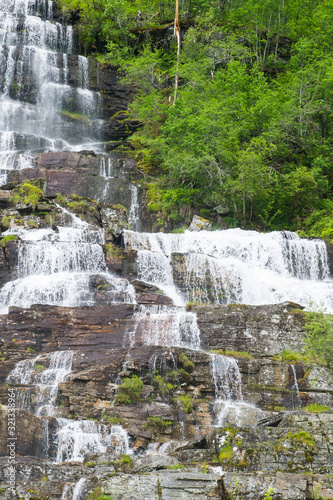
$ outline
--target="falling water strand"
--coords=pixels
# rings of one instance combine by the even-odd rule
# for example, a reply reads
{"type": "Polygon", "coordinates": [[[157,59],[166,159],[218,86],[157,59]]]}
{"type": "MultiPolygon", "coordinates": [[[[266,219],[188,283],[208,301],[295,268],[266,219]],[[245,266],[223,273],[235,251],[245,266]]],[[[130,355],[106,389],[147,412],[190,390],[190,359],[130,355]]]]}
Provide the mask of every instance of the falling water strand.
{"type": "Polygon", "coordinates": [[[76,484],[73,491],[73,495],[72,500],[82,500],[82,495],[84,487],[86,482],[86,478],[81,478],[76,484]]]}
{"type": "Polygon", "coordinates": [[[59,383],[65,381],[71,372],[72,367],[73,351],[60,351],[51,353],[44,357],[38,356],[31,360],[23,360],[18,363],[7,378],[7,383],[24,386],[33,386],[36,390],[36,408],[35,413],[39,416],[53,416],[56,412],[56,408],[55,404],[57,396],[59,383]],[[45,368],[42,362],[48,363],[48,368],[45,368]]]}
{"type": "MultiPolygon", "coordinates": [[[[291,368],[294,382],[291,391],[292,389],[292,394],[296,394],[296,406],[297,408],[301,408],[302,404],[300,396],[297,378],[295,366],[292,364],[291,363],[291,368]]],[[[293,407],[295,406],[293,402],[293,407]]]]}
{"type": "Polygon", "coordinates": [[[228,422],[233,425],[241,426],[244,425],[249,425],[250,418],[255,424],[262,414],[261,410],[257,409],[254,405],[244,402],[241,387],[241,377],[237,362],[232,358],[217,354],[210,354],[210,362],[212,377],[215,388],[215,397],[214,410],[216,417],[216,425],[220,427],[224,425],[228,422]]]}
{"type": "Polygon", "coordinates": [[[139,205],[138,200],[138,188],[134,184],[130,184],[129,187],[130,187],[131,195],[131,202],[128,216],[128,220],[130,228],[135,231],[140,231],[139,205]]]}
{"type": "Polygon", "coordinates": [[[135,324],[135,328],[132,334],[132,342],[139,340],[146,345],[158,345],[170,347],[172,346],[187,347],[196,350],[200,349],[201,342],[200,335],[200,331],[197,322],[197,316],[193,313],[187,312],[182,308],[163,306],[143,306],[142,304],[134,314],[135,324]]]}
{"type": "Polygon", "coordinates": [[[73,496],[73,489],[75,485],[75,483],[66,483],[63,488],[61,499],[62,500],[72,500],[73,496]]]}
{"type": "Polygon", "coordinates": [[[57,451],[55,461],[57,463],[73,461],[82,462],[87,454],[91,452],[103,454],[107,452],[108,447],[112,448],[115,456],[132,453],[129,444],[129,438],[125,429],[120,425],[113,425],[110,427],[104,424],[100,424],[93,421],[73,421],[65,419],[58,419],[59,430],[56,433],[55,439],[57,447],[57,451]]]}

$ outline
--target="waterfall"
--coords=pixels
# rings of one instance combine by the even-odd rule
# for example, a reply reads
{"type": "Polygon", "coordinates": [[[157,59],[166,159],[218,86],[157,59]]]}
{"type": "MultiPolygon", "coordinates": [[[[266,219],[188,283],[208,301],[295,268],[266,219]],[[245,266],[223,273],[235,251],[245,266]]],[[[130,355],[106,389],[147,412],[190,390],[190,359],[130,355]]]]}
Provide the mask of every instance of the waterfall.
{"type": "Polygon", "coordinates": [[[57,452],[55,460],[57,463],[73,461],[83,461],[86,454],[90,452],[97,453],[106,453],[110,447],[112,452],[116,456],[133,453],[129,445],[129,438],[125,429],[120,425],[113,425],[109,428],[104,424],[97,423],[93,421],[72,421],[65,419],[58,419],[59,428],[56,434],[55,439],[57,446],[57,452]]]}
{"type": "MultiPolygon", "coordinates": [[[[106,453],[109,447],[117,457],[124,453],[131,453],[128,434],[120,425],[112,425],[109,429],[107,425],[97,423],[93,421],[73,421],[63,418],[56,418],[59,428],[55,436],[48,436],[48,419],[44,418],[45,426],[46,456],[48,457],[50,445],[56,448],[55,461],[58,463],[72,461],[83,461],[86,454],[90,452],[106,453]]],[[[55,416],[57,407],[55,405],[59,384],[67,379],[72,369],[73,351],[59,351],[46,355],[45,357],[39,356],[31,360],[23,360],[18,363],[7,378],[6,383],[20,385],[29,385],[36,388],[36,415],[42,417],[55,416]],[[46,361],[50,362],[48,368],[38,364],[46,361]]]]}
{"type": "Polygon", "coordinates": [[[212,377],[215,389],[215,397],[214,410],[216,417],[216,426],[221,427],[228,423],[235,424],[239,426],[246,425],[248,426],[251,422],[255,424],[263,413],[253,405],[244,402],[241,387],[241,376],[236,359],[217,354],[210,354],[210,362],[212,377]]]}
{"type": "Polygon", "coordinates": [[[131,202],[128,216],[128,220],[130,228],[135,231],[140,231],[139,207],[138,198],[138,188],[134,184],[130,184],[129,186],[131,193],[131,202]]]}
{"type": "Polygon", "coordinates": [[[157,345],[169,347],[172,346],[186,347],[196,350],[200,349],[201,340],[200,339],[200,331],[197,323],[197,319],[194,313],[187,312],[182,308],[163,306],[140,306],[134,315],[135,321],[135,327],[134,332],[131,332],[131,338],[132,346],[136,339],[140,340],[146,345],[157,345]]]}
{"type": "Polygon", "coordinates": [[[74,488],[73,493],[72,500],[81,500],[81,494],[83,493],[83,489],[86,482],[86,478],[81,478],[76,484],[74,488]]]}
{"type": "MultiPolygon", "coordinates": [[[[68,377],[72,368],[73,351],[59,351],[47,355],[44,357],[38,356],[31,360],[23,360],[18,363],[6,379],[7,383],[26,386],[32,386],[36,388],[36,414],[39,416],[51,416],[55,415],[56,408],[55,404],[57,396],[58,388],[59,383],[65,381],[68,377]],[[45,360],[49,364],[48,368],[44,367],[45,360]],[[41,371],[37,371],[38,367],[41,371]]],[[[25,405],[19,406],[25,409],[25,405]]]]}
{"type": "MultiPolygon", "coordinates": [[[[296,394],[296,407],[300,409],[302,406],[301,398],[300,397],[298,384],[296,372],[295,367],[292,363],[291,366],[290,364],[291,368],[294,382],[291,390],[293,395],[296,394]]],[[[293,407],[295,406],[293,401],[293,407]]]]}
{"type": "Polygon", "coordinates": [[[0,291],[0,314],[6,313],[11,305],[27,308],[34,304],[45,304],[75,307],[85,305],[94,305],[99,282],[102,286],[109,303],[135,303],[135,292],[133,286],[123,279],[117,277],[107,271],[103,251],[101,245],[104,241],[104,232],[90,229],[89,225],[71,214],[67,210],[63,210],[64,216],[70,216],[70,227],[59,227],[57,232],[51,229],[35,230],[16,230],[8,231],[3,234],[14,234],[20,237],[17,272],[17,279],[7,283],[0,291]]]}
{"type": "Polygon", "coordinates": [[[2,76],[0,84],[0,184],[6,184],[8,170],[33,167],[31,152],[38,150],[65,150],[100,149],[100,126],[99,113],[101,98],[99,93],[89,90],[89,60],[81,55],[77,58],[78,78],[77,87],[68,85],[69,77],[68,56],[73,50],[73,28],[53,21],[53,1],[35,0],[0,0],[0,72],[2,76]]]}
{"type": "Polygon", "coordinates": [[[241,377],[236,359],[217,354],[211,354],[210,356],[212,377],[215,385],[215,395],[216,399],[236,400],[241,401],[243,398],[241,388],[241,377]]]}
{"type": "Polygon", "coordinates": [[[333,311],[333,282],[330,278],[326,246],[322,240],[307,240],[299,238],[295,233],[285,232],[274,232],[265,234],[237,229],[195,233],[187,231],[183,234],[162,234],[137,233],[127,230],[124,235],[124,245],[138,251],[138,271],[140,279],[157,285],[162,289],[174,290],[170,295],[174,298],[183,296],[183,302],[214,303],[242,303],[253,305],[276,303],[287,301],[293,301],[307,306],[313,297],[318,301],[324,303],[328,311],[333,311]]]}
{"type": "Polygon", "coordinates": [[[112,158],[108,158],[102,157],[101,158],[99,169],[99,174],[106,179],[109,179],[114,177],[114,171],[113,162],[112,158]]]}

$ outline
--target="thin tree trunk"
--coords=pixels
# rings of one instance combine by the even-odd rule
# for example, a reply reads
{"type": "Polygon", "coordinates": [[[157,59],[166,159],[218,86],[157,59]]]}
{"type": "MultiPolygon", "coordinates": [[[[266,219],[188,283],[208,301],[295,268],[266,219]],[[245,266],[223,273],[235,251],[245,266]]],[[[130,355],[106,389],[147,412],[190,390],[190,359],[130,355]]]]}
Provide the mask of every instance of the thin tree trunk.
{"type": "Polygon", "coordinates": [[[175,105],[178,90],[179,74],[179,70],[180,48],[180,35],[179,14],[179,0],[176,0],[175,14],[174,27],[174,36],[176,37],[177,41],[177,59],[176,64],[175,85],[175,89],[174,96],[173,105],[175,105]]]}

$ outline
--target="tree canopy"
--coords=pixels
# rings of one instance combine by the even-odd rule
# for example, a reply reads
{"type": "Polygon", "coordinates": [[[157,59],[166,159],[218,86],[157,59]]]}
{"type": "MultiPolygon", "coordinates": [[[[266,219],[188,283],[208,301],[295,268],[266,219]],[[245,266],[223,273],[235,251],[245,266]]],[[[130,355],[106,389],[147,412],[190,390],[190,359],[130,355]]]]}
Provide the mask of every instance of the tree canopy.
{"type": "Polygon", "coordinates": [[[333,0],[258,0],[254,2],[247,0],[185,0],[179,3],[179,21],[181,33],[181,50],[177,62],[177,45],[173,30],[175,5],[172,1],[144,0],[59,0],[68,14],[76,18],[83,47],[105,63],[118,64],[124,82],[136,85],[137,95],[130,107],[129,119],[140,120],[141,126],[130,139],[139,166],[147,176],[147,182],[154,185],[151,208],[176,220],[183,204],[199,205],[205,214],[219,205],[228,206],[232,212],[226,221],[231,225],[253,226],[265,229],[296,229],[309,234],[333,238],[332,210],[333,180],[332,160],[333,126],[333,0]],[[175,74],[178,82],[177,99],[175,95],[175,74]]]}

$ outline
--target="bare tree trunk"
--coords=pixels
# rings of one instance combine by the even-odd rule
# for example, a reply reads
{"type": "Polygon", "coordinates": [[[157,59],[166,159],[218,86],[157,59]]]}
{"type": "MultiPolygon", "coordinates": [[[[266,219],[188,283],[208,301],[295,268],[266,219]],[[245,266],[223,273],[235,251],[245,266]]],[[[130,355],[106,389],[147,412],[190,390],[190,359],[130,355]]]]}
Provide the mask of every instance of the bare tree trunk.
{"type": "Polygon", "coordinates": [[[176,37],[177,41],[177,57],[176,66],[175,83],[175,87],[173,105],[175,105],[178,90],[179,74],[179,70],[180,48],[180,35],[179,14],[179,0],[176,0],[175,12],[174,29],[174,36],[176,37]]]}

